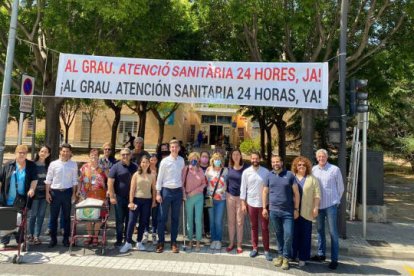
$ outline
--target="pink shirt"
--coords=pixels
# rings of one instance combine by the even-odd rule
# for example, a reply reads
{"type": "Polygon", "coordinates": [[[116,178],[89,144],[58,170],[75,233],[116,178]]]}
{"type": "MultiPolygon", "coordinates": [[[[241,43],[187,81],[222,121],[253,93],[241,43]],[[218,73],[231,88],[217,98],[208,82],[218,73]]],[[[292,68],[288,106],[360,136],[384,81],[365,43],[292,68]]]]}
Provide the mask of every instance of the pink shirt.
{"type": "Polygon", "coordinates": [[[185,166],[182,171],[182,180],[183,186],[185,182],[185,195],[188,196],[192,196],[199,193],[203,193],[203,191],[207,184],[206,178],[202,169],[201,168],[189,169],[186,182],[185,181],[188,166],[185,166]]]}

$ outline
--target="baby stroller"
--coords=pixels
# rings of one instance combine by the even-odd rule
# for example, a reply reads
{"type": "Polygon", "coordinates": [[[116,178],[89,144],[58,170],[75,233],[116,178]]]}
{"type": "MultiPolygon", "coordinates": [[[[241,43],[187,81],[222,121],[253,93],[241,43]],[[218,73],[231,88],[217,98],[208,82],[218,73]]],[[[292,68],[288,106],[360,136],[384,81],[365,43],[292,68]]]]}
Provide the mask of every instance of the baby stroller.
{"type": "Polygon", "coordinates": [[[21,252],[24,252],[28,250],[28,244],[26,239],[27,221],[27,217],[28,209],[26,205],[20,212],[17,208],[11,207],[0,207],[0,218],[1,216],[0,225],[0,237],[7,235],[15,234],[17,238],[17,247],[6,247],[0,251],[9,251],[17,249],[17,253],[12,257],[11,262],[19,264],[22,263],[23,259],[21,252]]]}
{"type": "MultiPolygon", "coordinates": [[[[71,235],[69,250],[69,254],[73,255],[72,254],[72,247],[76,244],[76,240],[81,239],[95,239],[98,241],[97,246],[100,247],[101,253],[104,256],[106,249],[106,236],[107,224],[109,216],[109,205],[105,201],[91,198],[88,198],[75,205],[75,210],[73,218],[72,217],[71,235]],[[91,234],[78,234],[78,225],[82,224],[87,225],[85,224],[92,223],[91,234]],[[101,223],[101,227],[99,232],[101,236],[95,234],[95,223],[101,223]]],[[[83,249],[83,254],[85,254],[85,246],[83,249]]]]}

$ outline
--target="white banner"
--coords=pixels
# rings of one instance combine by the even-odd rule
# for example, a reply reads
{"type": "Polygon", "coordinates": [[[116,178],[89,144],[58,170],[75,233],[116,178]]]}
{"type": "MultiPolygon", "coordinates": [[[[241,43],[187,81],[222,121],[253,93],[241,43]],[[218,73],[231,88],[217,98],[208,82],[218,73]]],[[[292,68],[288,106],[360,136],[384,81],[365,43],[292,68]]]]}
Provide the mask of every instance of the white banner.
{"type": "Polygon", "coordinates": [[[66,54],[60,54],[58,74],[55,95],[59,97],[101,99],[150,101],[161,102],[204,103],[286,107],[301,108],[326,109],[328,105],[328,63],[274,63],[192,61],[141,59],[66,54]]]}

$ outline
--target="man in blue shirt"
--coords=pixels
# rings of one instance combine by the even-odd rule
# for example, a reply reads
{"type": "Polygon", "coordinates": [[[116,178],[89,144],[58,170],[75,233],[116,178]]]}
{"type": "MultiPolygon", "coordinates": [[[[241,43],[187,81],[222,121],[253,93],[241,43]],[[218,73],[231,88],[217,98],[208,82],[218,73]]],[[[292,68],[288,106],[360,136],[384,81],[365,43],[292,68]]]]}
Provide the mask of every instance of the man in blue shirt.
{"type": "Polygon", "coordinates": [[[128,148],[123,148],[120,153],[121,153],[121,160],[113,165],[109,172],[108,179],[108,192],[110,199],[111,204],[115,205],[116,225],[116,241],[115,246],[122,246],[123,239],[126,237],[126,230],[128,223],[129,210],[128,206],[129,202],[129,196],[131,180],[133,175],[137,170],[138,168],[137,164],[131,162],[131,150],[128,148]]]}
{"type": "Polygon", "coordinates": [[[320,184],[321,192],[321,198],[318,217],[317,218],[318,246],[318,253],[314,257],[310,258],[315,261],[324,261],[326,257],[325,255],[326,249],[325,224],[325,218],[328,221],[329,231],[331,239],[331,261],[328,268],[335,270],[338,266],[339,244],[339,237],[337,227],[337,215],[338,209],[344,189],[343,178],[340,170],[337,166],[333,165],[328,162],[328,155],[327,151],[323,149],[319,149],[316,153],[316,157],[319,165],[314,166],[312,170],[313,175],[317,178],[320,184]]]}
{"type": "MultiPolygon", "coordinates": [[[[25,197],[27,196],[33,198],[37,183],[37,171],[35,163],[26,159],[28,150],[27,145],[18,145],[15,150],[16,157],[15,160],[9,162],[4,165],[0,171],[1,194],[2,202],[0,202],[0,206],[13,206],[17,195],[18,194],[25,197]]],[[[3,246],[7,245],[10,240],[10,235],[2,237],[1,242],[3,246]]],[[[15,234],[16,241],[18,241],[19,234],[15,234]]]]}
{"type": "Polygon", "coordinates": [[[288,260],[291,256],[291,252],[293,237],[293,230],[294,224],[293,219],[297,219],[299,216],[299,211],[300,197],[298,187],[294,180],[294,175],[289,171],[283,168],[283,161],[281,157],[276,155],[272,155],[271,162],[273,170],[269,173],[266,181],[265,181],[262,195],[263,207],[262,215],[266,218],[270,217],[270,221],[274,228],[277,236],[279,256],[274,263],[275,267],[280,267],[285,270],[289,270],[289,264],[288,260]],[[269,205],[270,212],[264,207],[269,205]]]}

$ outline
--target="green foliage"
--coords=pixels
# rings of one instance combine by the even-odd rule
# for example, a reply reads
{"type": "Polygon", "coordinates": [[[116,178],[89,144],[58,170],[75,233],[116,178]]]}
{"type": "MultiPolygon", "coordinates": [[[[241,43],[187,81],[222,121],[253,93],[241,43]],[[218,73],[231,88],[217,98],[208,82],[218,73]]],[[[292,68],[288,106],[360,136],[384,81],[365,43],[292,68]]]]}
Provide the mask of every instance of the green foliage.
{"type": "Polygon", "coordinates": [[[41,146],[45,144],[45,138],[46,136],[44,131],[40,131],[42,132],[36,132],[35,137],[35,142],[36,148],[40,148],[41,146]]]}
{"type": "Polygon", "coordinates": [[[249,154],[255,151],[261,152],[260,151],[260,142],[259,138],[255,138],[257,139],[246,139],[240,144],[240,148],[241,152],[245,154],[249,154]]]}

